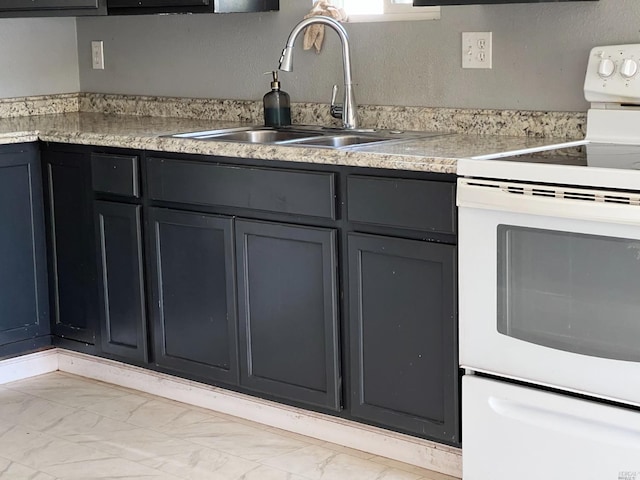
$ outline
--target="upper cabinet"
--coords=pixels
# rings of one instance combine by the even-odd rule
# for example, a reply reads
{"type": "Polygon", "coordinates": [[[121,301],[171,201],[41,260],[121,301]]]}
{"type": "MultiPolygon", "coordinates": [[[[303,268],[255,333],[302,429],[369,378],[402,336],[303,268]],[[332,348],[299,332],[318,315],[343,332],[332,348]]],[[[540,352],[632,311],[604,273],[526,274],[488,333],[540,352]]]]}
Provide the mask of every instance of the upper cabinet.
{"type": "Polygon", "coordinates": [[[598,1],[596,0],[413,0],[413,6],[435,6],[458,5],[473,5],[496,4],[523,3],[537,3],[554,2],[577,1],[598,1]]]}
{"type": "Polygon", "coordinates": [[[108,12],[110,15],[117,14],[142,14],[165,13],[222,13],[245,12],[255,12],[275,10],[279,10],[279,0],[108,0],[108,12]]]}
{"type": "Polygon", "coordinates": [[[0,4],[0,16],[5,17],[57,16],[106,15],[106,0],[3,0],[0,4]]]}
{"type": "Polygon", "coordinates": [[[168,13],[231,13],[272,11],[279,9],[279,0],[3,0],[0,4],[0,17],[68,16],[99,15],[145,14],[168,13]]]}

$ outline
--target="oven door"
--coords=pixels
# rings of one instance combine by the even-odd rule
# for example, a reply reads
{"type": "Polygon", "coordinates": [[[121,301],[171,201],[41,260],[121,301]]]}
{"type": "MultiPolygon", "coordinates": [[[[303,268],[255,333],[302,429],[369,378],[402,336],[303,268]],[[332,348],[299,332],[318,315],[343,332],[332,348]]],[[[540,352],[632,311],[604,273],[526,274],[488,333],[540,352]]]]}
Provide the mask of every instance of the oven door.
{"type": "Polygon", "coordinates": [[[466,368],[633,404],[640,405],[640,311],[640,195],[613,192],[468,179],[458,179],[459,230],[459,320],[460,364],[466,368]]]}

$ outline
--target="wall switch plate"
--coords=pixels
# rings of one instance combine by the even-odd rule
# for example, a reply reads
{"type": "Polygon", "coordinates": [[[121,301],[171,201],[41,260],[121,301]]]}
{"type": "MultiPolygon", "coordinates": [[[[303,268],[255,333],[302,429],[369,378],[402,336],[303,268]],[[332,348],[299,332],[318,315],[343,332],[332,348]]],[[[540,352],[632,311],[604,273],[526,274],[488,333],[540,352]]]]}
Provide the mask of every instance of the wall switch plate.
{"type": "Polygon", "coordinates": [[[492,69],[492,32],[462,32],[462,68],[483,69],[492,69]]]}
{"type": "Polygon", "coordinates": [[[103,41],[91,41],[92,65],[92,69],[104,69],[104,58],[103,41]]]}

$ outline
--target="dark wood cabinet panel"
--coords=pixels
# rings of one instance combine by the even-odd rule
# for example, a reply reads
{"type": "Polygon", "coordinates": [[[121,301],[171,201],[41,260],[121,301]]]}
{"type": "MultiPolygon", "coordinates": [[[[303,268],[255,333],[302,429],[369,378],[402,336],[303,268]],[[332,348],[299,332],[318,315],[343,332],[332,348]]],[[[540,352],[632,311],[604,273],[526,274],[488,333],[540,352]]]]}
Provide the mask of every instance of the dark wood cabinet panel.
{"type": "Polygon", "coordinates": [[[455,184],[448,182],[394,178],[376,177],[360,175],[348,175],[347,181],[348,220],[353,222],[385,226],[422,231],[453,234],[456,230],[455,184]]]}
{"type": "Polygon", "coordinates": [[[456,312],[455,246],[371,235],[350,234],[348,238],[350,310],[351,388],[351,411],[354,416],[403,431],[450,442],[459,442],[456,312]]]}
{"type": "Polygon", "coordinates": [[[1,0],[0,5],[0,17],[62,16],[105,15],[140,14],[167,13],[209,13],[256,12],[273,11],[279,9],[279,0],[1,0]]]}
{"type": "Polygon", "coordinates": [[[36,145],[0,146],[0,346],[50,334],[47,284],[47,274],[42,190],[38,151],[36,145]]]}
{"type": "MultiPolygon", "coordinates": [[[[582,0],[413,0],[413,6],[435,6],[458,5],[473,5],[496,4],[519,3],[535,3],[577,1],[584,1],[582,0]]],[[[586,0],[589,1],[598,1],[596,0],[586,0]]]]}
{"type": "Polygon", "coordinates": [[[102,15],[106,14],[106,0],[3,0],[0,4],[0,17],[17,17],[40,16],[71,16],[94,15],[102,15]]]}
{"type": "Polygon", "coordinates": [[[255,12],[279,10],[279,0],[108,0],[108,10],[110,15],[115,14],[139,14],[162,13],[210,13],[255,12]]]}
{"type": "Polygon", "coordinates": [[[93,235],[93,219],[91,209],[91,191],[88,155],[82,153],[55,151],[45,151],[43,155],[45,170],[46,196],[49,252],[49,283],[52,312],[52,333],[59,336],[92,344],[95,342],[95,333],[97,313],[97,296],[94,240],[93,235]]]}
{"type": "Polygon", "coordinates": [[[141,206],[98,201],[94,205],[96,229],[100,311],[101,346],[103,351],[124,358],[144,362],[148,361],[146,314],[144,291],[144,280],[142,262],[141,206]]]}
{"type": "Polygon", "coordinates": [[[264,212],[270,212],[335,219],[335,177],[334,173],[301,171],[287,169],[263,168],[216,163],[149,157],[147,161],[147,170],[149,197],[156,200],[207,206],[232,207],[264,212]]]}
{"type": "Polygon", "coordinates": [[[236,224],[236,247],[238,254],[239,325],[241,357],[241,386],[289,400],[326,407],[336,410],[340,409],[340,389],[336,263],[337,259],[335,231],[331,229],[308,227],[253,221],[238,220],[236,224]]]}
{"type": "Polygon", "coordinates": [[[139,159],[137,155],[125,155],[103,154],[92,153],[91,158],[92,188],[94,192],[105,193],[136,198],[140,197],[139,165],[139,159]]]}
{"type": "Polygon", "coordinates": [[[232,218],[153,208],[150,211],[149,226],[151,253],[150,271],[153,285],[153,323],[155,342],[155,360],[158,365],[175,371],[236,385],[238,376],[237,359],[236,307],[232,218]]]}

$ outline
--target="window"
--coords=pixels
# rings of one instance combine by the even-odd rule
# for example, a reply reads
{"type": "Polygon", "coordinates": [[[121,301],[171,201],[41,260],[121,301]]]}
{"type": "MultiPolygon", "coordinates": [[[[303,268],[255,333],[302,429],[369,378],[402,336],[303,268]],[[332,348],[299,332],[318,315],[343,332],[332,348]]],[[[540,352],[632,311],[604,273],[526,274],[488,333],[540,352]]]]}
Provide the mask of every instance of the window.
{"type": "Polygon", "coordinates": [[[349,17],[348,22],[370,22],[385,21],[408,20],[431,20],[440,18],[440,7],[412,7],[413,0],[332,0],[334,5],[344,8],[349,17]]]}

